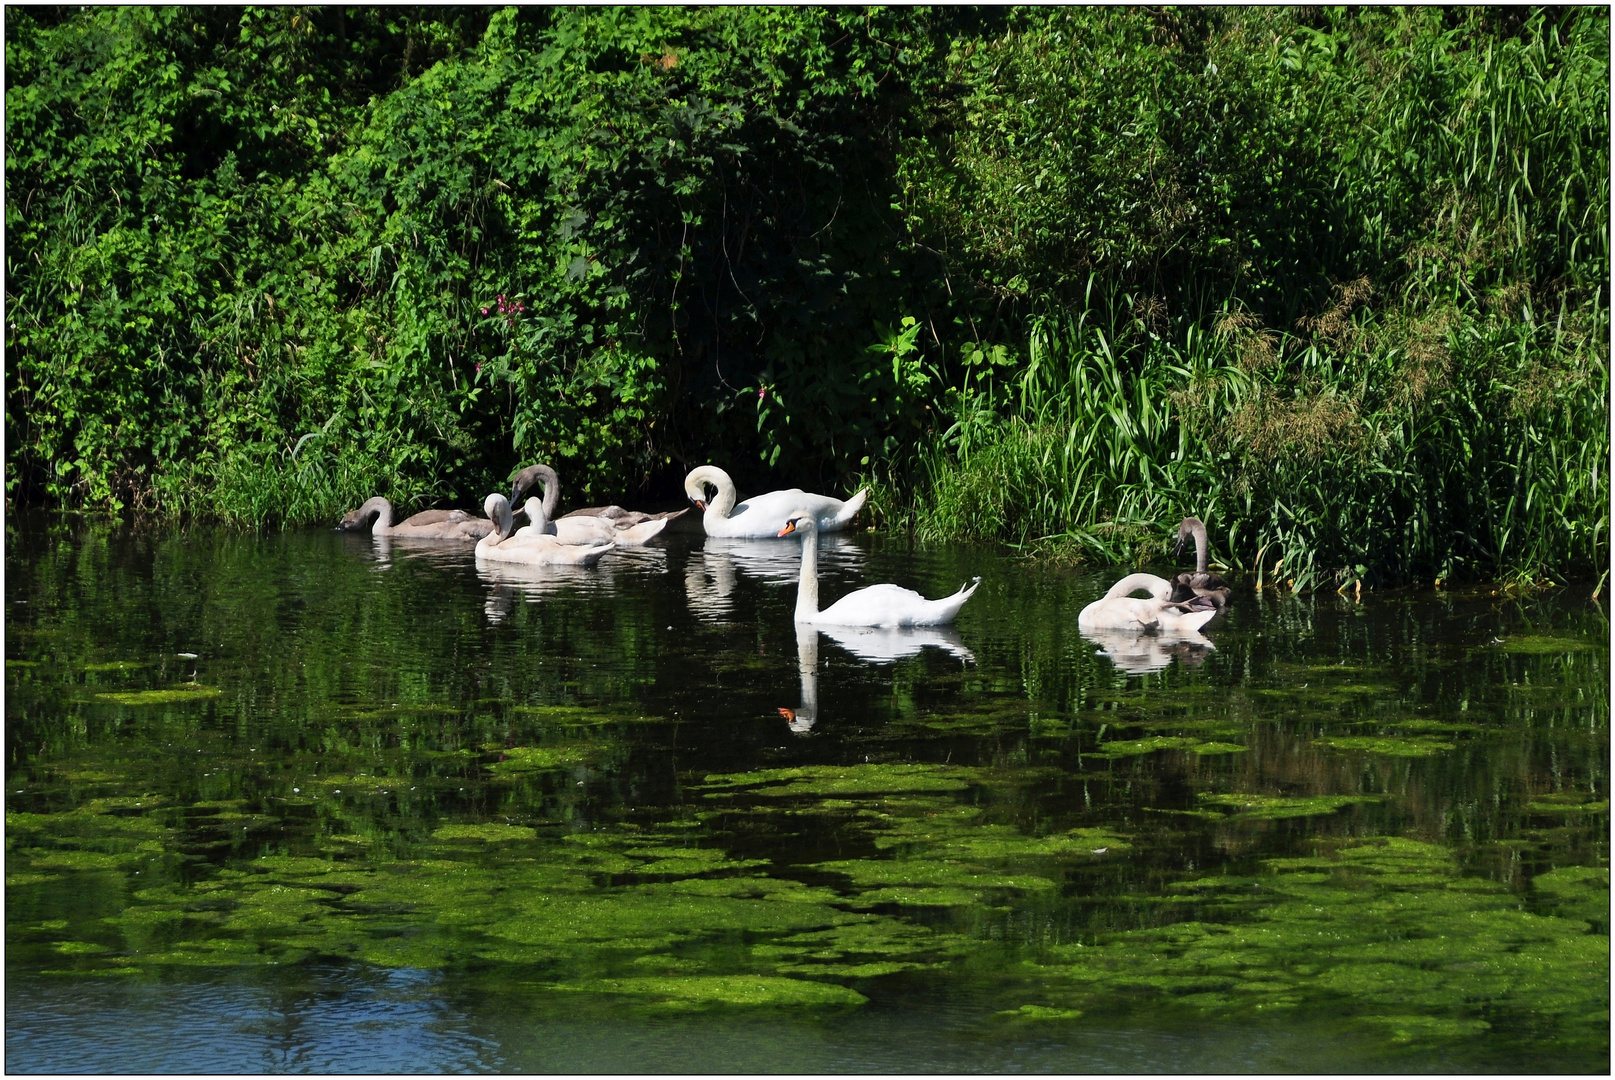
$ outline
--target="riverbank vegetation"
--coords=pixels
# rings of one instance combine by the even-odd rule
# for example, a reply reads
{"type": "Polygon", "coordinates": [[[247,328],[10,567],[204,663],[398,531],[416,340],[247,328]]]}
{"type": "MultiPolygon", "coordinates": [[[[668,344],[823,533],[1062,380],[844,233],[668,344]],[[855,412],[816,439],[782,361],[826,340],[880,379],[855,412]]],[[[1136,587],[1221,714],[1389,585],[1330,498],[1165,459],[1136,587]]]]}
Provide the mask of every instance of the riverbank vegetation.
{"type": "Polygon", "coordinates": [[[876,484],[879,523],[934,538],[983,538],[1124,561],[1163,552],[1184,513],[1207,519],[1217,559],[1299,589],[1449,578],[1569,579],[1608,565],[1608,11],[1601,9],[287,9],[25,8],[7,10],[7,500],[260,523],[327,521],[377,491],[408,507],[473,502],[524,462],[551,460],[582,500],[671,497],[687,467],[713,460],[747,486],[876,484]]]}

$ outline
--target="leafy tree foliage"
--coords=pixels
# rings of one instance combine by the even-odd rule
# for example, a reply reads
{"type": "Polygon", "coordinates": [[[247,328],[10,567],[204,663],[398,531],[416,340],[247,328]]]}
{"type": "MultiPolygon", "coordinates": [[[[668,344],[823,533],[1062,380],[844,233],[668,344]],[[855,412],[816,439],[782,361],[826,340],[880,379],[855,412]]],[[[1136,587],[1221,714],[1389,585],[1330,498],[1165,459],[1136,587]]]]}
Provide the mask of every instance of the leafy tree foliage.
{"type": "MultiPolygon", "coordinates": [[[[1323,565],[1382,564],[1393,577],[1462,564],[1480,571],[1597,563],[1597,540],[1530,545],[1531,557],[1386,547],[1365,534],[1335,551],[1320,541],[1326,502],[1288,519],[1259,479],[1290,460],[1300,428],[1350,448],[1432,426],[1419,411],[1457,386],[1488,415],[1583,410],[1608,373],[1608,13],[1599,9],[1510,12],[1420,9],[38,8],[7,9],[7,495],[28,501],[212,515],[245,522],[320,520],[380,490],[403,504],[474,500],[523,462],[551,460],[581,498],[670,490],[687,466],[713,459],[750,484],[886,482],[880,503],[944,536],[959,530],[928,514],[941,471],[969,472],[967,445],[1031,400],[991,389],[1038,384],[1042,416],[1088,414],[1036,357],[1039,328],[1072,322],[1102,337],[1120,380],[1151,388],[1184,445],[1199,472],[1236,473],[1248,551],[1301,528],[1323,565]],[[1151,349],[1203,356],[1209,340],[1267,381],[1248,394],[1153,366],[1151,349]]],[[[1460,427],[1395,464],[1435,534],[1535,498],[1562,508],[1528,528],[1591,535],[1608,475],[1570,494],[1531,463],[1472,453],[1460,427]],[[1482,511],[1452,512],[1458,474],[1482,511]]],[[[1133,512],[1109,497],[1085,503],[1084,520],[1005,523],[996,536],[1098,526],[1133,512]]],[[[1195,489],[1173,482],[1149,500],[1149,519],[1200,509],[1195,489]]],[[[1566,462],[1586,433],[1572,424],[1539,435],[1566,462]]],[[[1538,437],[1502,423],[1486,437],[1500,447],[1538,437]]]]}

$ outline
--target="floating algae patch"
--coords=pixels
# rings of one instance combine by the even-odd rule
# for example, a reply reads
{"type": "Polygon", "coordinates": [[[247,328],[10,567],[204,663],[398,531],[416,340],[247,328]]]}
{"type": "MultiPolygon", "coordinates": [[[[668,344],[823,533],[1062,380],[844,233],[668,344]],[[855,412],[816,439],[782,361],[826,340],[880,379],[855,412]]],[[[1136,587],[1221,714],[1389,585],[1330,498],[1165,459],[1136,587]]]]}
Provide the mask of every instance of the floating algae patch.
{"type": "MultiPolygon", "coordinates": [[[[1127,999],[1168,1002],[1215,1015],[1245,1016],[1286,1008],[1409,1033],[1408,1040],[1452,1046],[1470,1037],[1497,1015],[1526,1015],[1562,1049],[1608,1053],[1609,949],[1608,934],[1589,933],[1583,920],[1528,913],[1506,887],[1488,880],[1461,876],[1454,854],[1439,846],[1397,837],[1330,846],[1320,843],[1317,856],[1268,860],[1253,884],[1249,878],[1203,879],[1198,892],[1213,900],[1224,896],[1239,917],[1228,923],[1194,921],[1102,934],[1095,940],[1049,948],[1051,963],[1037,965],[1051,991],[1079,1006],[1112,1004],[1127,999]]],[[[1596,902],[1604,879],[1588,875],[1564,878],[1566,887],[1590,886],[1589,902],[1596,902]]]]}
{"type": "Polygon", "coordinates": [[[128,706],[144,706],[183,703],[207,700],[221,695],[223,691],[218,688],[194,683],[187,683],[166,689],[98,693],[93,696],[98,701],[128,706]]]}
{"type": "MultiPolygon", "coordinates": [[[[853,796],[908,792],[946,792],[967,790],[980,771],[957,766],[921,764],[863,764],[850,766],[808,766],[727,774],[709,774],[704,781],[702,787],[731,788],[748,788],[747,794],[781,797],[806,795],[853,796]]],[[[706,798],[729,797],[733,792],[707,792],[706,798]]]]}
{"type": "Polygon", "coordinates": [[[858,978],[869,978],[903,971],[935,968],[974,949],[975,943],[961,935],[940,932],[920,924],[886,918],[874,918],[864,921],[844,924],[824,930],[794,934],[751,948],[752,959],[774,963],[776,970],[786,973],[858,978]]]}
{"type": "Polygon", "coordinates": [[[1428,757],[1455,749],[1455,744],[1426,736],[1328,736],[1314,739],[1313,744],[1336,750],[1364,752],[1395,757],[1428,757]]]}
{"type": "Polygon", "coordinates": [[[1085,755],[1103,758],[1115,758],[1139,756],[1163,750],[1180,749],[1187,749],[1199,744],[1201,740],[1193,737],[1179,736],[1152,736],[1144,739],[1116,741],[1101,744],[1098,748],[1085,755]]]}
{"type": "Polygon", "coordinates": [[[1505,652],[1532,655],[1545,655],[1587,651],[1593,651],[1607,645],[1607,642],[1601,643],[1586,639],[1549,635],[1521,635],[1505,639],[1502,644],[1495,647],[1505,652]]]}
{"type": "Polygon", "coordinates": [[[1563,917],[1583,920],[1607,935],[1610,915],[1609,867],[1592,867],[1578,866],[1558,869],[1537,875],[1532,881],[1532,887],[1538,894],[1549,898],[1554,908],[1553,913],[1563,917]]]}
{"type": "Polygon", "coordinates": [[[698,1009],[718,1007],[794,1007],[857,1006],[868,1002],[865,996],[841,985],[773,976],[751,975],[704,975],[680,977],[640,977],[594,980],[582,983],[559,984],[554,988],[567,991],[621,995],[653,999],[663,1007],[671,1009],[698,1009]]]}
{"type": "Polygon", "coordinates": [[[602,753],[603,747],[585,744],[575,745],[526,747],[513,747],[502,750],[502,759],[488,765],[488,770],[498,775],[506,775],[568,768],[586,762],[602,753]]]}
{"type": "Polygon", "coordinates": [[[631,849],[624,853],[650,859],[635,868],[634,873],[650,875],[695,875],[719,870],[742,869],[768,864],[768,860],[731,860],[723,850],[692,848],[669,848],[665,849],[631,849]]]}
{"type": "Polygon", "coordinates": [[[1043,890],[1054,888],[1056,883],[1048,878],[1039,876],[996,873],[984,867],[942,860],[902,859],[879,860],[843,860],[813,864],[813,869],[841,874],[857,887],[896,886],[907,888],[916,886],[947,887],[977,891],[988,889],[1043,890]]]}
{"type": "Polygon", "coordinates": [[[1245,752],[1246,747],[1234,744],[1207,741],[1191,736],[1151,736],[1144,739],[1107,742],[1084,755],[1100,758],[1118,758],[1140,756],[1162,750],[1181,750],[1201,755],[1209,755],[1245,752]]]}
{"type": "Polygon", "coordinates": [[[1384,796],[1375,795],[1300,796],[1292,797],[1229,793],[1222,794],[1204,793],[1197,797],[1202,805],[1227,808],[1237,811],[1237,818],[1261,820],[1271,820],[1332,814],[1347,806],[1383,801],[1384,796]]]}
{"type": "Polygon", "coordinates": [[[120,660],[85,664],[82,670],[89,673],[103,673],[126,672],[137,670],[149,666],[149,662],[120,660]]]}
{"type": "Polygon", "coordinates": [[[1569,814],[1604,813],[1609,810],[1609,798],[1599,799],[1591,793],[1579,792],[1564,792],[1536,796],[1527,805],[1527,810],[1533,813],[1544,814],[1569,814]]]}
{"type": "Polygon", "coordinates": [[[443,826],[433,831],[432,838],[441,841],[460,841],[473,840],[492,843],[533,840],[537,838],[537,831],[530,827],[501,823],[484,824],[460,824],[443,826]]]}
{"type": "Polygon", "coordinates": [[[626,722],[643,723],[656,721],[660,718],[582,706],[562,705],[515,705],[508,708],[511,713],[555,727],[594,727],[612,723],[626,722]]]}
{"type": "Polygon", "coordinates": [[[1032,1004],[1025,1004],[1016,1009],[1002,1010],[994,1013],[994,1017],[1001,1020],[1021,1024],[1028,1024],[1075,1020],[1080,1018],[1083,1014],[1081,1010],[1056,1008],[1051,1006],[1032,1004]]]}
{"type": "Polygon", "coordinates": [[[1366,722],[1407,732],[1420,733],[1451,734],[1473,732],[1485,730],[1482,725],[1474,723],[1410,718],[1391,721],[1364,721],[1366,722]]]}
{"type": "Polygon", "coordinates": [[[829,861],[814,864],[812,869],[841,874],[855,891],[858,905],[964,906],[984,901],[989,891],[1046,892],[1056,888],[1061,874],[1055,862],[1074,859],[1090,860],[1130,847],[1126,840],[1110,830],[1089,828],[1040,836],[1026,834],[1012,826],[987,822],[978,808],[912,797],[887,800],[880,809],[863,810],[858,816],[869,824],[876,850],[895,852],[892,858],[829,861]]]}

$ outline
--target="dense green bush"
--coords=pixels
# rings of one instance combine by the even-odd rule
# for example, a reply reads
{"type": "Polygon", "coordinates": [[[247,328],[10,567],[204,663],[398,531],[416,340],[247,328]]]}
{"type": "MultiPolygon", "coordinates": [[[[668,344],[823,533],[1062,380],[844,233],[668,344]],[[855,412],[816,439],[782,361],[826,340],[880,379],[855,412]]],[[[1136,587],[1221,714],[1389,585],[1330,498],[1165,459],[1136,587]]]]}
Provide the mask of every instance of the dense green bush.
{"type": "Polygon", "coordinates": [[[1608,11],[1271,9],[213,9],[7,8],[7,494],[14,500],[288,523],[326,519],[378,490],[409,506],[476,499],[522,462],[552,460],[580,498],[670,495],[686,467],[712,459],[750,484],[879,482],[885,516],[929,534],[1025,541],[1058,535],[1107,558],[1158,550],[1183,512],[1207,516],[1224,558],[1296,581],[1585,573],[1608,560],[1608,11]]]}

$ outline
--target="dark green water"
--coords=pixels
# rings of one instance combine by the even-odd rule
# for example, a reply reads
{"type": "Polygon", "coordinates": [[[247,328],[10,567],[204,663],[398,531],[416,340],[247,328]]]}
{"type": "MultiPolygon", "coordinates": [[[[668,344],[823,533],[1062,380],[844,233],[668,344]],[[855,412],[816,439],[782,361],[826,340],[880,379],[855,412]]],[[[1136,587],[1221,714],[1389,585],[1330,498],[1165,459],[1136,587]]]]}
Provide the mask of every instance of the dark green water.
{"type": "Polygon", "coordinates": [[[866,535],[826,545],[824,600],[856,584],[891,580],[938,596],[978,573],[985,581],[950,634],[810,636],[794,632],[794,543],[725,546],[688,535],[572,573],[478,572],[470,554],[315,531],[261,537],[144,535],[13,513],[6,535],[6,1064],[9,1071],[1608,1071],[1609,622],[1584,596],[1459,594],[1280,597],[1243,591],[1207,632],[1213,651],[1090,643],[1075,630],[1077,612],[1115,577],[1016,562],[984,549],[920,549],[866,535]]]}

